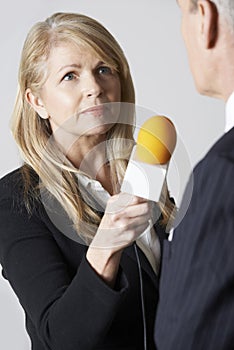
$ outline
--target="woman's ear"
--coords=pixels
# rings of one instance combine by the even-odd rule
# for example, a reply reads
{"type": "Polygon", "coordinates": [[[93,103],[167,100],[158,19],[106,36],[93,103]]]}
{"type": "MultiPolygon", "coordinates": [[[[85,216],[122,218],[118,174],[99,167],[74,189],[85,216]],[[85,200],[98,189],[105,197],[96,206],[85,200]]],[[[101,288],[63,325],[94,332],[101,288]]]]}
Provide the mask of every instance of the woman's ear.
{"type": "Polygon", "coordinates": [[[214,47],[218,37],[218,13],[216,5],[212,2],[208,0],[200,0],[198,1],[199,21],[200,29],[200,33],[202,36],[202,40],[204,44],[206,49],[211,49],[214,47]]]}
{"type": "Polygon", "coordinates": [[[36,96],[32,93],[31,89],[28,88],[25,93],[25,98],[26,100],[38,114],[42,119],[48,119],[49,117],[48,113],[44,105],[42,100],[37,96],[36,96]]]}

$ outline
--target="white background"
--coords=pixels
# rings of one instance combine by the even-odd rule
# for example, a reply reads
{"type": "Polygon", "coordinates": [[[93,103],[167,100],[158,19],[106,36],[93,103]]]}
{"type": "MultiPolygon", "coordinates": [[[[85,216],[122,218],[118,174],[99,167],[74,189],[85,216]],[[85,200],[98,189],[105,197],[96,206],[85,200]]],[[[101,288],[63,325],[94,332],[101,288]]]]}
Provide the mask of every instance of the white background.
{"type": "MultiPolygon", "coordinates": [[[[44,19],[53,13],[61,11],[78,12],[94,17],[106,26],[117,39],[124,50],[129,61],[137,93],[137,104],[170,117],[175,124],[180,138],[188,154],[191,164],[195,165],[206,152],[214,141],[223,133],[224,123],[224,103],[197,95],[189,69],[186,53],[180,33],[180,13],[175,0],[120,0],[116,1],[106,0],[29,0],[14,1],[9,0],[4,3],[0,24],[0,36],[1,48],[0,65],[1,69],[0,96],[1,113],[0,118],[0,177],[18,166],[20,162],[17,150],[9,130],[9,122],[15,97],[17,85],[17,72],[21,49],[27,32],[34,23],[44,19]]],[[[30,344],[24,329],[24,317],[17,299],[11,290],[7,282],[0,277],[0,349],[9,350],[30,350],[30,344]]],[[[175,191],[174,195],[179,202],[184,184],[181,184],[179,193],[175,191]]],[[[185,177],[182,182],[185,183],[188,171],[185,163],[185,177]]],[[[183,167],[182,159],[179,165],[183,167]]]]}

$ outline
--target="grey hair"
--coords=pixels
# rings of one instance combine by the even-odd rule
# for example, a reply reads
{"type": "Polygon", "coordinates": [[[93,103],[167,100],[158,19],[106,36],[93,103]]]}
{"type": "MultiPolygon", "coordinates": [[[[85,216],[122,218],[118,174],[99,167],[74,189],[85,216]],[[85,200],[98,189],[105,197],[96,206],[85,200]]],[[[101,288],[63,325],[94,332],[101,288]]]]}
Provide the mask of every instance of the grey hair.
{"type": "MultiPolygon", "coordinates": [[[[209,1],[216,5],[218,12],[227,22],[234,33],[234,1],[232,0],[207,0],[209,1]]],[[[191,2],[191,10],[196,12],[198,0],[190,0],[191,2]]]]}

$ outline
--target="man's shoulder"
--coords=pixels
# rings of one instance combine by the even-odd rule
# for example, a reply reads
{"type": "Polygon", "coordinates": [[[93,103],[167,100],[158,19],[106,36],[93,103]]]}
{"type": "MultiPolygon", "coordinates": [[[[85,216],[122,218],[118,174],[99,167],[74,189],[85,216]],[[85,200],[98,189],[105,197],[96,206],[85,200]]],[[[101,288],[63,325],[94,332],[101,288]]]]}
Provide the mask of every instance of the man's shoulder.
{"type": "Polygon", "coordinates": [[[233,208],[234,202],[233,200],[234,196],[234,188],[233,184],[234,174],[234,127],[230,132],[221,137],[210,150],[207,154],[196,166],[193,173],[194,197],[199,198],[199,204],[202,196],[204,200],[203,204],[207,206],[207,201],[210,201],[210,204],[218,206],[217,200],[221,205],[230,206],[233,208]]]}
{"type": "Polygon", "coordinates": [[[227,133],[222,136],[210,149],[204,157],[198,163],[194,168],[194,172],[195,176],[199,174],[199,178],[203,173],[208,173],[212,174],[213,179],[216,174],[220,174],[229,168],[229,172],[233,174],[234,170],[234,128],[227,133]]]}
{"type": "Polygon", "coordinates": [[[234,163],[234,126],[230,131],[226,133],[221,137],[218,140],[212,147],[207,154],[207,157],[211,157],[215,156],[228,159],[234,163]]]}

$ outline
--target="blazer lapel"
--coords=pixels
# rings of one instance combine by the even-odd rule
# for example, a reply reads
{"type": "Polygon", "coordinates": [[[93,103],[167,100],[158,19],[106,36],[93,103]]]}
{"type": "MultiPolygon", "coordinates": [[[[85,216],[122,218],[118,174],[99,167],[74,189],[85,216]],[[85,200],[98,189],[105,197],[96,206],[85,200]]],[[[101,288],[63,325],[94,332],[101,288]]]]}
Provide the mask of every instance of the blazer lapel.
{"type": "MultiPolygon", "coordinates": [[[[161,266],[160,265],[159,271],[159,275],[156,275],[152,267],[147,258],[141,249],[137,246],[137,249],[140,261],[141,267],[148,275],[151,279],[156,289],[157,288],[159,287],[159,279],[161,270],[161,266]]],[[[163,245],[163,241],[168,238],[168,235],[160,224],[160,219],[155,223],[154,227],[156,232],[159,239],[161,250],[161,257],[162,255],[163,245]]],[[[136,256],[134,247],[135,246],[131,245],[127,247],[124,251],[130,258],[134,260],[137,265],[137,263],[136,256]]]]}
{"type": "MultiPolygon", "coordinates": [[[[143,271],[147,273],[147,274],[151,279],[153,283],[155,288],[158,288],[159,286],[159,282],[158,277],[155,273],[149,262],[147,258],[141,249],[137,246],[137,250],[140,262],[141,267],[143,271]]],[[[124,253],[129,257],[134,260],[137,265],[137,262],[134,245],[131,245],[124,249],[124,253]]]]}

